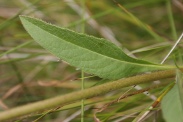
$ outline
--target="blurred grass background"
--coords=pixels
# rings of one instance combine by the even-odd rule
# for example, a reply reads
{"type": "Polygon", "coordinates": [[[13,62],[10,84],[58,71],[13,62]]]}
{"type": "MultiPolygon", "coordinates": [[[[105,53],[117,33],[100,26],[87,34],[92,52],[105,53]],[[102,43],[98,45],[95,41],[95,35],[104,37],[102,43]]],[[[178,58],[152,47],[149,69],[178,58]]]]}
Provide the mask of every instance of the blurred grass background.
{"type": "MultiPolygon", "coordinates": [[[[183,5],[182,0],[155,0],[151,1],[143,0],[139,1],[133,0],[116,0],[117,3],[112,0],[85,0],[85,21],[82,20],[82,13],[81,0],[75,0],[19,0],[15,1],[11,0],[1,0],[0,3],[0,84],[0,111],[33,102],[59,95],[68,93],[80,90],[80,83],[81,71],[78,69],[69,65],[51,54],[42,48],[35,42],[32,39],[24,29],[17,15],[26,15],[38,18],[53,24],[63,27],[67,27],[75,31],[80,32],[82,24],[85,24],[85,33],[91,35],[102,38],[106,38],[122,48],[128,55],[156,63],[160,63],[183,30],[183,5]]],[[[107,109],[102,112],[97,114],[97,117],[104,121],[113,121],[117,122],[121,119],[125,119],[124,122],[132,121],[136,115],[153,102],[151,99],[143,94],[139,94],[125,99],[108,107],[107,109]]],[[[80,102],[65,106],[54,112],[47,114],[38,121],[66,122],[71,121],[75,122],[80,121],[80,102]]],[[[85,117],[85,121],[94,121],[94,114],[98,108],[107,103],[117,98],[130,88],[119,90],[106,95],[96,97],[85,101],[86,106],[85,117]]],[[[90,77],[85,79],[85,87],[88,88],[102,80],[89,74],[85,74],[86,77],[90,77]]],[[[28,122],[34,120],[40,116],[40,114],[35,113],[27,117],[19,118],[21,121],[28,122]]],[[[178,51],[174,50],[174,55],[171,55],[166,63],[169,64],[174,64],[173,61],[178,51]]],[[[150,91],[153,95],[158,96],[159,92],[163,88],[161,87],[150,91]]],[[[157,121],[164,121],[158,107],[157,121]]],[[[155,116],[151,116],[145,121],[151,121],[155,116]]],[[[179,52],[183,45],[179,43],[179,52]]],[[[141,87],[146,87],[151,84],[146,84],[141,87]]]]}

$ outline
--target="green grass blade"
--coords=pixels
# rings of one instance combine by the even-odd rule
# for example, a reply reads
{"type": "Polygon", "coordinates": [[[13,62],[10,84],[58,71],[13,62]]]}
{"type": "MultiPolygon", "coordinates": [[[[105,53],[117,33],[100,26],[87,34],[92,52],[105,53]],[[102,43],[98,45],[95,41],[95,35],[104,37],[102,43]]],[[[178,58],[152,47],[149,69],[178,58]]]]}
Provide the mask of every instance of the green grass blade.
{"type": "Polygon", "coordinates": [[[123,6],[117,2],[116,3],[122,10],[127,16],[123,15],[127,20],[132,22],[133,23],[137,25],[145,30],[151,35],[158,41],[163,41],[163,38],[156,33],[153,29],[152,27],[147,24],[143,22],[134,15],[131,13],[125,8],[123,7],[125,6],[123,6]]]}
{"type": "Polygon", "coordinates": [[[5,52],[0,54],[0,58],[1,57],[10,53],[14,52],[16,50],[28,45],[34,41],[29,41],[27,42],[26,42],[11,49],[5,52]]]}
{"type": "Polygon", "coordinates": [[[20,16],[22,23],[27,31],[34,39],[36,41],[43,47],[58,57],[67,62],[71,65],[80,68],[84,71],[89,73],[94,74],[100,77],[110,79],[117,79],[148,71],[160,70],[162,69],[173,68],[170,66],[164,66],[155,64],[145,61],[132,58],[128,56],[119,48],[110,42],[104,39],[94,37],[79,33],[66,29],[55,26],[34,18],[24,16],[20,16]]]}
{"type": "Polygon", "coordinates": [[[169,0],[166,1],[167,3],[166,2],[167,6],[168,18],[170,23],[172,34],[173,39],[176,40],[178,38],[175,25],[172,11],[171,6],[171,1],[169,0]]]}

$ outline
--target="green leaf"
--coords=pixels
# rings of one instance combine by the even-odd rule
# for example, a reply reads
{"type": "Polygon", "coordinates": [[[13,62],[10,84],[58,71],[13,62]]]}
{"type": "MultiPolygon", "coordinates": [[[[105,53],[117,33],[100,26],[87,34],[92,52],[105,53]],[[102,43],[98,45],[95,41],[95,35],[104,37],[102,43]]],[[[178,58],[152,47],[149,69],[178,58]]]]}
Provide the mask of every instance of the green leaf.
{"type": "Polygon", "coordinates": [[[165,96],[162,101],[161,107],[162,105],[162,110],[164,118],[166,121],[167,122],[183,122],[183,112],[180,98],[177,83],[165,96]]]}
{"type": "Polygon", "coordinates": [[[145,61],[132,58],[128,56],[119,48],[110,42],[104,39],[86,35],[85,34],[77,33],[73,31],[55,26],[37,19],[25,16],[20,16],[20,18],[24,27],[27,31],[32,37],[36,41],[43,47],[49,51],[53,54],[72,65],[79,68],[88,73],[94,74],[100,77],[110,79],[118,79],[139,73],[150,71],[166,69],[171,67],[169,67],[155,64],[145,61]]]}
{"type": "Polygon", "coordinates": [[[179,95],[181,103],[182,111],[183,109],[183,73],[179,70],[177,70],[176,74],[177,72],[177,75],[176,80],[179,93],[179,95]]]}

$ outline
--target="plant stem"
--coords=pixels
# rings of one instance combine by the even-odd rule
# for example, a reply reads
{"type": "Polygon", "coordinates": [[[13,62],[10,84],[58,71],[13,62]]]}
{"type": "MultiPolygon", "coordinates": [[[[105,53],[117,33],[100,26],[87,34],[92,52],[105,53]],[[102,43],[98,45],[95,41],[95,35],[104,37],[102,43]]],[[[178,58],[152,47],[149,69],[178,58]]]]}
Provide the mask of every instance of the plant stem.
{"type": "MultiPolygon", "coordinates": [[[[82,99],[81,102],[81,122],[84,122],[84,99],[82,99]]],[[[82,19],[84,22],[85,18],[85,0],[82,0],[81,2],[83,11],[82,15],[82,19]]],[[[84,88],[84,72],[82,69],[81,74],[81,89],[83,92],[84,88]]],[[[82,26],[81,30],[83,34],[85,31],[85,24],[83,21],[82,26]]]]}
{"type": "MultiPolygon", "coordinates": [[[[115,90],[126,87],[143,83],[145,83],[157,80],[174,77],[176,73],[175,74],[175,69],[173,70],[169,70],[159,71],[147,74],[139,75],[123,79],[118,80],[111,82],[106,83],[101,85],[95,86],[91,88],[85,89],[84,90],[71,93],[65,95],[59,96],[41,101],[40,101],[19,107],[14,108],[0,113],[0,121],[11,119],[17,117],[18,117],[35,112],[40,111],[47,109],[53,108],[54,107],[61,106],[72,103],[79,100],[84,99],[90,98],[96,96],[115,90]]],[[[182,70],[183,72],[183,69],[181,69],[182,70]]]]}
{"type": "MultiPolygon", "coordinates": [[[[81,122],[84,122],[84,99],[82,99],[81,102],[81,122]]],[[[82,80],[81,87],[81,91],[85,90],[84,89],[84,73],[85,72],[81,71],[81,75],[82,77],[81,82],[82,80]]]]}

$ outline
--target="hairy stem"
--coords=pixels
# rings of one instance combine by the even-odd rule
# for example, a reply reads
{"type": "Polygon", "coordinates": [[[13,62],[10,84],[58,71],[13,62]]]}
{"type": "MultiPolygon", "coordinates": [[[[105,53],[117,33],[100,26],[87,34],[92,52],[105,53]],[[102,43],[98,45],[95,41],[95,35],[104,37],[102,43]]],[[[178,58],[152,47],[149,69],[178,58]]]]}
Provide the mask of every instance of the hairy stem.
{"type": "Polygon", "coordinates": [[[175,76],[175,70],[166,70],[162,71],[159,71],[147,74],[139,75],[131,77],[110,82],[100,85],[90,88],[84,90],[71,93],[65,95],[59,96],[41,101],[40,101],[19,107],[15,108],[2,112],[0,112],[0,121],[11,119],[17,117],[18,117],[35,112],[43,110],[48,109],[55,107],[66,105],[79,100],[84,99],[90,98],[99,95],[104,94],[113,90],[120,89],[120,88],[127,87],[133,85],[142,84],[140,83],[145,83],[161,79],[170,78],[175,76]]]}

